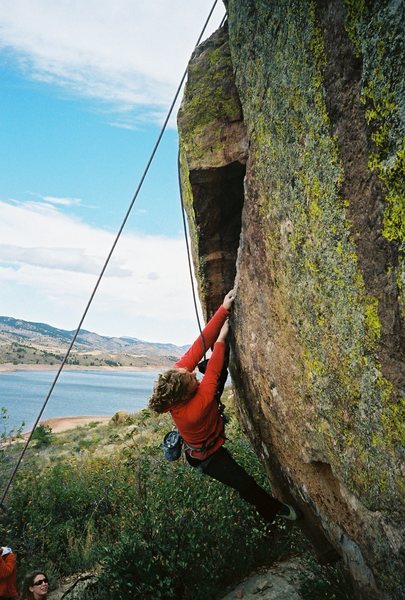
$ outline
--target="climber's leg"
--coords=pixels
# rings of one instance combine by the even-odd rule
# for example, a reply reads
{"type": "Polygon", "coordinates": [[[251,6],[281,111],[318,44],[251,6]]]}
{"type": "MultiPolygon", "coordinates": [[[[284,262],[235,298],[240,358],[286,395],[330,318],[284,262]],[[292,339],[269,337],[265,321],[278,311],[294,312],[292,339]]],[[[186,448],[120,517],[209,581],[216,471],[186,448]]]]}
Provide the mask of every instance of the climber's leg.
{"type": "Polygon", "coordinates": [[[238,491],[241,497],[246,501],[253,505],[262,517],[268,522],[272,522],[278,512],[283,511],[285,505],[274,498],[258,485],[252,477],[238,464],[224,447],[222,447],[205,461],[199,461],[186,455],[188,462],[193,466],[199,466],[203,473],[213,478],[238,491]]]}

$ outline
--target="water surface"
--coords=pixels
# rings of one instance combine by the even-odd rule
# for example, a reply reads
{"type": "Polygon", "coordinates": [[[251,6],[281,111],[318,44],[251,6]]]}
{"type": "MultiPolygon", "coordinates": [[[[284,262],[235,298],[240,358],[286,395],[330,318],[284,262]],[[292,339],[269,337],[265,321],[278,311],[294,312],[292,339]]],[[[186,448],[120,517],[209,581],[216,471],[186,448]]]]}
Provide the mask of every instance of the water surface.
{"type": "MultiPolygon", "coordinates": [[[[120,410],[135,412],[146,407],[157,372],[82,370],[62,371],[41,420],[55,417],[92,415],[97,416],[109,416],[120,410]]],[[[7,425],[8,429],[25,423],[24,430],[29,429],[35,421],[55,376],[55,371],[14,371],[0,374],[0,407],[4,406],[7,410],[9,417],[7,425]]],[[[0,422],[0,433],[3,426],[0,422]]]]}

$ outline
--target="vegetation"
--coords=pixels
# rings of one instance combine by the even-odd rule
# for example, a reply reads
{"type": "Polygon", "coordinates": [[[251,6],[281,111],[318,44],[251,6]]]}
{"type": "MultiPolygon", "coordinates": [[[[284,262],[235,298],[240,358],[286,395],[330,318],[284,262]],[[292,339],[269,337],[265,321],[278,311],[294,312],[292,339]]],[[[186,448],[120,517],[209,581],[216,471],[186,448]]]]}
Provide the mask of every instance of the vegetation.
{"type": "MultiPolygon", "coordinates": [[[[60,576],[92,570],[94,578],[92,585],[86,588],[84,600],[110,598],[188,598],[199,599],[214,598],[226,588],[258,566],[300,552],[310,556],[297,528],[287,528],[279,524],[270,529],[235,492],[202,476],[181,461],[173,464],[164,460],[160,446],[163,435],[170,427],[169,416],[154,417],[147,409],[135,415],[120,415],[107,425],[91,424],[63,434],[53,434],[46,428],[41,429],[11,490],[8,500],[8,512],[1,525],[1,538],[16,548],[19,558],[19,577],[32,568],[42,568],[53,576],[54,584],[60,576]]],[[[232,416],[228,431],[231,440],[228,444],[239,461],[265,486],[266,478],[257,459],[232,416]]],[[[316,586],[322,579],[327,589],[333,589],[340,574],[331,568],[316,576],[316,586]]],[[[339,595],[317,596],[327,598],[351,598],[343,585],[339,595]]],[[[312,578],[303,583],[310,591],[312,578]]]]}
{"type": "Polygon", "coordinates": [[[6,408],[0,406],[0,493],[3,488],[11,470],[13,462],[13,456],[15,453],[15,448],[14,444],[20,440],[22,436],[22,431],[25,424],[24,422],[18,427],[11,428],[9,425],[9,416],[6,408]]]}
{"type": "Polygon", "coordinates": [[[39,424],[35,429],[31,438],[37,442],[36,447],[39,448],[47,446],[52,443],[52,430],[50,426],[46,424],[39,424]]]}

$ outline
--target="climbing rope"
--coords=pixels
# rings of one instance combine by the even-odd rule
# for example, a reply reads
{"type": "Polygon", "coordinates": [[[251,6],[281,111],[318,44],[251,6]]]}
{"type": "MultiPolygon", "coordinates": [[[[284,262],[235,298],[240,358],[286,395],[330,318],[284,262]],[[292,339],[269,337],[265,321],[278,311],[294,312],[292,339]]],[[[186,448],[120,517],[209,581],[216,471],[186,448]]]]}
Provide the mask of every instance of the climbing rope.
{"type": "Polygon", "coordinates": [[[179,193],[181,205],[181,209],[185,241],[188,263],[189,272],[191,284],[193,299],[194,306],[199,330],[201,338],[204,351],[204,358],[205,358],[207,350],[204,337],[202,331],[201,323],[200,321],[197,302],[194,282],[190,248],[188,238],[186,220],[185,209],[182,190],[181,178],[180,149],[178,155],[178,175],[179,193]]]}
{"type": "MultiPolygon", "coordinates": [[[[132,199],[111,248],[108,254],[87,304],[69,346],[61,363],[29,435],[22,450],[10,477],[0,500],[0,507],[5,509],[3,504],[9,490],[29,445],[35,430],[40,420],[50,398],[61,373],[66,363],[95,295],[107,267],[131,212],[159,146],[176,103],[187,74],[188,67],[186,67],[176,91],[166,117],[144,170],[132,199]]],[[[195,46],[198,46],[203,36],[218,1],[219,0],[215,0],[212,6],[195,46]]]]}

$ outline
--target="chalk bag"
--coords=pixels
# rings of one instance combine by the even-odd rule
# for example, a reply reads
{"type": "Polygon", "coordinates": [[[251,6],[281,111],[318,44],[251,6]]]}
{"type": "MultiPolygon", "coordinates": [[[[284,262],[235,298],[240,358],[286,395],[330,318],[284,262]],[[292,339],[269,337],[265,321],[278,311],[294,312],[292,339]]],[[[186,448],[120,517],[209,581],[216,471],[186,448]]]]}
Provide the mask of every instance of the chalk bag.
{"type": "Polygon", "coordinates": [[[181,454],[183,440],[178,431],[175,429],[166,434],[164,438],[162,446],[164,455],[167,460],[172,461],[178,460],[181,454]]]}

